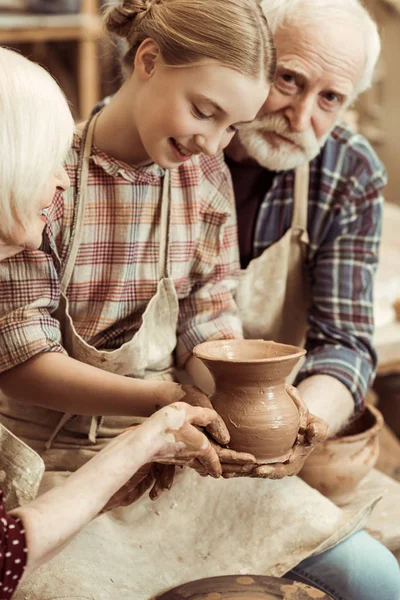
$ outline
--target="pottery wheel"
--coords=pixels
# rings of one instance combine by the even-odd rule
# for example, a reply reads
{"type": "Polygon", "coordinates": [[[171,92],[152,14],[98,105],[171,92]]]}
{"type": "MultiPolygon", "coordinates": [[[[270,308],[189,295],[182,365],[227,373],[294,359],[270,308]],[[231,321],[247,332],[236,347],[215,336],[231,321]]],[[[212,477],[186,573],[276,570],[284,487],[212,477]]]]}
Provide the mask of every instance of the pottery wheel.
{"type": "Polygon", "coordinates": [[[202,579],[181,585],[153,600],[332,600],[330,596],[313,587],[287,579],[273,577],[250,575],[234,575],[202,579]]]}

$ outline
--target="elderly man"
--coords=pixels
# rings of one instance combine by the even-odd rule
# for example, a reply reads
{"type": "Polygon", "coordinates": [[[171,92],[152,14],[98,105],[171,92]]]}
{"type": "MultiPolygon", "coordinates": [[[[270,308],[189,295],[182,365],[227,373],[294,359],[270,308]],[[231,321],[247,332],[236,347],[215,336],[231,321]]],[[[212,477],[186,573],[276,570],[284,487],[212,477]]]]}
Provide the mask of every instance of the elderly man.
{"type": "MultiPolygon", "coordinates": [[[[241,264],[243,271],[237,299],[247,337],[264,338],[291,343],[305,343],[308,353],[295,382],[310,411],[327,421],[332,436],[364,409],[364,400],[376,368],[376,357],[372,344],[373,323],[372,308],[373,277],[377,266],[383,200],[381,193],[386,181],[385,170],[366,140],[339,120],[358,94],[370,86],[374,68],[380,52],[380,41],[376,26],[358,0],[263,0],[262,5],[273,32],[277,51],[277,72],[272,90],[255,122],[242,128],[225,153],[234,183],[238,217],[241,264]]],[[[395,558],[363,530],[329,551],[300,563],[289,575],[318,586],[338,600],[400,599],[400,576],[395,558]]]]}

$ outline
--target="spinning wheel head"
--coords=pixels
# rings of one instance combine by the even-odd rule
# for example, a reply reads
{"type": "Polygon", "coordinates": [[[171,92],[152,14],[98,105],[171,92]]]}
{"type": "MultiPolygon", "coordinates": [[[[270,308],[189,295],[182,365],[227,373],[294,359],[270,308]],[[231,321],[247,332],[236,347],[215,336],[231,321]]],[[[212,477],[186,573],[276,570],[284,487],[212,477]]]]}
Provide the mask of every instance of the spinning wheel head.
{"type": "Polygon", "coordinates": [[[331,600],[330,596],[319,590],[305,584],[286,579],[271,577],[251,575],[231,575],[233,576],[212,577],[187,583],[173,589],[152,600],[331,600]]]}

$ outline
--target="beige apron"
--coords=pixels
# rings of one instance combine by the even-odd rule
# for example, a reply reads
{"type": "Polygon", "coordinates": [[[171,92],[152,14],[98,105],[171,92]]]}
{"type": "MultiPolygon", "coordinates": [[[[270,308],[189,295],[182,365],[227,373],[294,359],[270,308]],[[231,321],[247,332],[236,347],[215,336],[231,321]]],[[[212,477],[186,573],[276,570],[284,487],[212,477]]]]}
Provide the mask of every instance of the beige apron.
{"type": "MultiPolygon", "coordinates": [[[[19,587],[14,600],[146,600],[177,585],[196,578],[233,573],[253,573],[280,576],[311,554],[333,545],[361,526],[368,511],[347,515],[298,478],[288,478],[280,482],[254,479],[220,480],[200,477],[190,469],[184,469],[170,492],[165,492],[157,502],[151,502],[146,495],[132,506],[103,515],[86,527],[63,552],[41,568],[19,587]]],[[[175,341],[177,301],[173,286],[164,269],[167,261],[160,257],[161,274],[158,292],[149,305],[141,329],[126,348],[106,354],[90,349],[76,334],[66,308],[64,325],[70,350],[90,363],[103,366],[101,357],[106,358],[106,368],[122,373],[147,375],[149,366],[162,377],[168,370],[175,341]],[[156,363],[149,351],[158,327],[162,329],[165,342],[164,351],[156,363]],[[118,368],[107,359],[112,357],[118,362],[118,368]]],[[[55,452],[54,463],[61,469],[72,462],[66,456],[77,453],[82,456],[90,441],[81,436],[78,449],[76,436],[85,420],[79,419],[80,426],[74,436],[68,430],[75,422],[66,422],[54,440],[52,449],[44,453],[55,452]]],[[[114,419],[106,418],[97,429],[97,442],[91,448],[99,448],[99,436],[107,437],[119,431],[114,419]]],[[[49,472],[44,476],[43,491],[61,480],[68,474],[49,472]]],[[[163,231],[167,232],[167,208],[163,198],[163,231]]],[[[74,238],[71,254],[73,263],[79,236],[74,238]]],[[[90,422],[85,422],[84,432],[90,430],[90,422]]]]}
{"type": "MultiPolygon", "coordinates": [[[[141,378],[172,379],[173,354],[176,344],[176,329],[179,306],[178,299],[172,279],[168,275],[168,233],[170,198],[170,176],[167,170],[164,181],[161,205],[159,279],[156,295],[150,300],[142,317],[141,327],[130,340],[114,351],[99,351],[85,342],[77,333],[68,309],[67,291],[72,275],[83,232],[89,164],[93,133],[97,116],[90,123],[82,143],[84,149],[80,171],[78,188],[81,192],[76,203],[75,227],[67,259],[60,277],[61,301],[56,316],[60,322],[64,346],[70,356],[85,363],[117,374],[141,378]]],[[[134,421],[133,416],[119,417],[101,417],[77,416],[13,401],[0,394],[0,416],[2,423],[21,439],[42,455],[48,471],[73,471],[104,446],[107,441],[120,433],[134,421]]]]}
{"type": "Polygon", "coordinates": [[[259,257],[252,260],[246,270],[242,272],[235,300],[238,306],[246,338],[259,339],[270,339],[278,342],[303,345],[306,328],[306,317],[309,304],[309,285],[304,264],[305,254],[309,240],[307,229],[309,166],[307,164],[296,169],[293,213],[291,226],[281,239],[265,250],[259,257]]]}

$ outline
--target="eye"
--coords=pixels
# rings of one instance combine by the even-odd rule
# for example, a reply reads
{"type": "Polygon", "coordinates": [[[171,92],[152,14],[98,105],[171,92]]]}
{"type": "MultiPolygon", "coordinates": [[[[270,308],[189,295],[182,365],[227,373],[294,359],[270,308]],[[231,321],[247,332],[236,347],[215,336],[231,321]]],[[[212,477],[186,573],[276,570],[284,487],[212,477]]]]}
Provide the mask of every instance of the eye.
{"type": "Polygon", "coordinates": [[[197,106],[193,104],[193,111],[196,117],[196,118],[204,120],[210,119],[213,116],[211,115],[207,115],[202,112],[197,106]]]}
{"type": "Polygon", "coordinates": [[[334,92],[329,91],[322,94],[321,96],[325,106],[329,109],[334,109],[341,106],[342,105],[344,100],[343,96],[340,95],[334,92]]]}
{"type": "Polygon", "coordinates": [[[282,73],[280,76],[283,81],[288,84],[295,83],[295,79],[293,75],[289,73],[282,73]]]}

